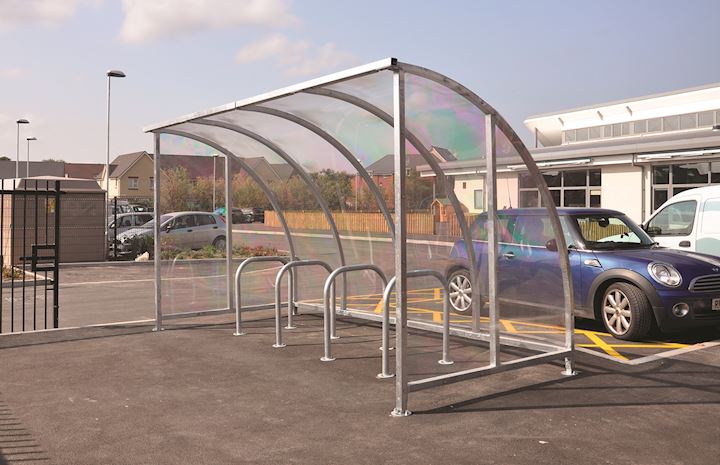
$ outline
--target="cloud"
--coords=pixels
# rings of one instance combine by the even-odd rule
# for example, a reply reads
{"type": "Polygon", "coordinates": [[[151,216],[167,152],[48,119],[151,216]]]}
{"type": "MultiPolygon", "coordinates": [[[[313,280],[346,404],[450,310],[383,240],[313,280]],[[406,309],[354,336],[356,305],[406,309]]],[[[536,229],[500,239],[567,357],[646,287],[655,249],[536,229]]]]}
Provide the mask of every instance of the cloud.
{"type": "Polygon", "coordinates": [[[311,75],[353,64],[358,60],[352,53],[344,51],[338,49],[335,43],[329,42],[319,46],[305,40],[298,40],[294,41],[282,34],[275,34],[259,40],[241,48],[236,55],[236,62],[240,64],[247,64],[260,61],[270,61],[276,66],[283,69],[288,76],[300,76],[311,75]]]}
{"type": "Polygon", "coordinates": [[[229,28],[241,26],[257,26],[282,27],[298,21],[290,11],[290,0],[123,0],[123,8],[125,15],[120,34],[121,39],[127,42],[139,43],[163,38],[180,36],[206,29],[219,28],[229,28]]]}
{"type": "Polygon", "coordinates": [[[0,78],[5,79],[17,79],[23,77],[25,74],[25,69],[16,66],[12,67],[4,68],[0,69],[0,78]]]}
{"type": "Polygon", "coordinates": [[[0,29],[12,28],[21,24],[39,22],[37,23],[52,24],[58,23],[72,16],[76,12],[78,0],[0,0],[0,29]]]}

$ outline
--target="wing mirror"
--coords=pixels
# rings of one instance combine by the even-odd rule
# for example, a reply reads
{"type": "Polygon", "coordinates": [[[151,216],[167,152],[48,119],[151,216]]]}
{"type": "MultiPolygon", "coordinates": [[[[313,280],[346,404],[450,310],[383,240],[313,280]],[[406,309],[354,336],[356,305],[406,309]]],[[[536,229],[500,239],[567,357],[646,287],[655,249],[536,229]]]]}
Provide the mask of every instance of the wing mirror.
{"type": "Polygon", "coordinates": [[[558,251],[558,248],[557,243],[555,239],[551,239],[546,242],[545,246],[547,250],[554,252],[558,251]]]}

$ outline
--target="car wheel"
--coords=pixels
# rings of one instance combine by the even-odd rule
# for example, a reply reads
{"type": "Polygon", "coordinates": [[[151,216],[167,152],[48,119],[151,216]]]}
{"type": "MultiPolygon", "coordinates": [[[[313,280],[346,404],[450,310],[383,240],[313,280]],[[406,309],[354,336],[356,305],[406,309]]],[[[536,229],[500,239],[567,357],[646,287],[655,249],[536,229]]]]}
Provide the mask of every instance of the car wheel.
{"type": "Polygon", "coordinates": [[[459,314],[468,315],[472,313],[472,286],[469,272],[465,269],[457,269],[451,273],[448,279],[450,303],[454,311],[459,314]]]}
{"type": "Polygon", "coordinates": [[[653,315],[651,306],[644,292],[634,285],[626,283],[614,283],[607,288],[603,296],[601,311],[601,319],[608,332],[616,338],[623,340],[635,340],[645,338],[651,331],[653,315]]]}
{"type": "Polygon", "coordinates": [[[221,250],[225,249],[226,245],[226,239],[224,236],[220,236],[215,239],[213,243],[213,246],[217,249],[221,250]]]}

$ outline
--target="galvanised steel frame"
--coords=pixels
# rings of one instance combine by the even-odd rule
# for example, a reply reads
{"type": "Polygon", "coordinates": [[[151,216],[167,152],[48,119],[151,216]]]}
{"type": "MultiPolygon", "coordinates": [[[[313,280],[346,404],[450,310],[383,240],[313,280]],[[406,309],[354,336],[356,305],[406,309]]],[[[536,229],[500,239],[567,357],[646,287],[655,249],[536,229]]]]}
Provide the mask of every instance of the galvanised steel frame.
{"type": "MultiPolygon", "coordinates": [[[[567,248],[555,206],[545,182],[529,152],[515,132],[495,109],[463,85],[437,72],[391,58],[382,60],[201,112],[195,113],[144,128],[155,136],[155,257],[160,257],[160,172],[160,134],[169,134],[189,138],[205,144],[226,156],[226,179],[231,179],[230,160],[235,160],[258,184],[268,197],[277,214],[290,248],[291,263],[298,260],[294,250],[292,233],[288,227],[281,208],[269,188],[253,170],[219,141],[203,135],[193,127],[209,126],[255,140],[274,152],[294,168],[311,190],[330,225],[342,267],[347,266],[340,237],[330,211],[311,177],[291,156],[271,140],[273,135],[259,134],[237,125],[208,118],[219,114],[237,111],[262,113],[289,121],[320,137],[337,150],[358,172],[368,186],[392,232],[395,257],[394,283],[397,306],[394,321],[396,334],[396,397],[393,415],[404,416],[410,413],[407,408],[409,392],[560,358],[565,358],[565,374],[573,374],[573,295],[567,248]],[[487,334],[480,331],[480,299],[473,299],[472,330],[454,328],[449,331],[455,335],[490,342],[490,364],[486,366],[409,382],[407,374],[407,332],[409,326],[434,331],[438,329],[422,322],[407,322],[407,278],[412,272],[407,269],[405,179],[406,141],[415,147],[441,183],[445,184],[448,197],[460,224],[465,244],[472,244],[469,225],[465,222],[461,205],[454,192],[452,180],[416,135],[409,131],[405,123],[405,75],[419,76],[446,88],[464,98],[485,114],[486,187],[488,198],[488,286],[490,325],[487,334]],[[532,348],[543,347],[542,343],[500,336],[497,300],[497,274],[498,236],[495,221],[497,203],[495,163],[496,155],[495,129],[504,134],[521,158],[539,187],[541,197],[548,210],[560,257],[560,265],[563,281],[565,341],[562,348],[508,362],[500,362],[500,341],[513,345],[532,348]],[[324,130],[306,119],[262,104],[296,93],[312,94],[319,97],[339,100],[365,111],[392,127],[394,142],[395,215],[393,219],[375,183],[350,150],[324,130]],[[393,72],[393,115],[389,114],[366,100],[327,86],[381,71],[393,72]]],[[[190,316],[233,311],[233,275],[231,253],[231,221],[227,222],[228,249],[227,260],[227,308],[168,315],[162,313],[161,260],[155,260],[156,298],[156,329],[162,329],[163,318],[190,316]]],[[[377,315],[368,315],[348,309],[344,284],[341,305],[337,314],[377,320],[377,315]]],[[[479,289],[480,276],[473,246],[468,246],[468,257],[473,272],[471,278],[475,289],[479,289]]],[[[226,199],[232,198],[228,181],[226,199]]],[[[226,211],[231,212],[233,207],[226,201],[226,211]]]]}

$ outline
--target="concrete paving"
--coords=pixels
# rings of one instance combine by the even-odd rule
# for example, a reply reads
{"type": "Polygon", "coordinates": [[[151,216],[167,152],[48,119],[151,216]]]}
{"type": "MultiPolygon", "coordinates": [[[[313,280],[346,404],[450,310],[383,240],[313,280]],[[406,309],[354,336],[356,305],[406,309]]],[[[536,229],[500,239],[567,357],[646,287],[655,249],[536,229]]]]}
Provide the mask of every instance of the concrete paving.
{"type": "MultiPolygon", "coordinates": [[[[388,416],[394,402],[394,380],[375,380],[379,367],[378,327],[341,320],[335,362],[321,363],[321,319],[301,315],[299,329],[287,333],[288,348],[273,350],[273,321],[259,311],[247,325],[248,335],[234,338],[230,324],[219,317],[195,321],[204,326],[175,326],[157,334],[142,326],[111,327],[6,336],[0,337],[0,414],[4,414],[0,434],[0,463],[115,464],[345,464],[686,464],[712,464],[720,462],[720,350],[715,348],[632,368],[578,353],[578,377],[561,377],[559,364],[541,365],[411,394],[410,407],[415,413],[406,419],[388,416]]],[[[474,346],[460,349],[483,356],[487,348],[474,346]]]]}

